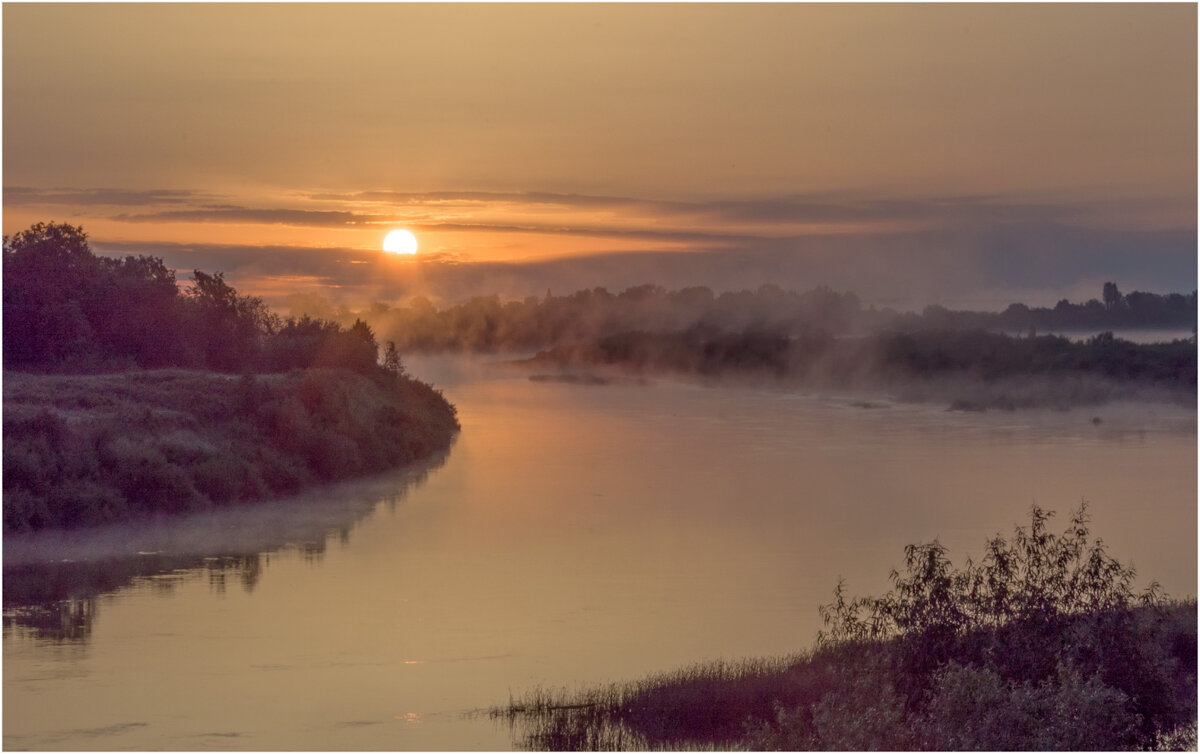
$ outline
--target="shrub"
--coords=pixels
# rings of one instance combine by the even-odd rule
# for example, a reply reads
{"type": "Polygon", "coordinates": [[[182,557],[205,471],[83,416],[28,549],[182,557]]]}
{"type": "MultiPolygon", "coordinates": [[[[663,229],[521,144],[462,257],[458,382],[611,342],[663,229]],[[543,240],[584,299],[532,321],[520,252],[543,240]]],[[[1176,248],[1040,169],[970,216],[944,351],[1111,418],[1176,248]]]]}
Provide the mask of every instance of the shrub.
{"type": "Polygon", "coordinates": [[[437,392],[415,381],[381,374],[366,376],[339,370],[298,370],[284,375],[228,377],[194,372],[168,371],[92,377],[36,377],[25,374],[4,382],[4,524],[6,531],[53,526],[84,526],[149,512],[183,511],[294,493],[315,482],[346,478],[398,465],[447,446],[457,426],[452,407],[437,392]]]}
{"type": "Polygon", "coordinates": [[[787,664],[748,664],[733,672],[718,663],[674,676],[555,697],[540,693],[491,712],[510,721],[522,745],[539,748],[605,745],[618,741],[638,747],[774,750],[1110,750],[1194,747],[1196,723],[1196,602],[1168,603],[1154,585],[1140,594],[1133,590],[1134,571],[1109,556],[1100,541],[1091,541],[1083,505],[1060,536],[1046,529],[1052,514],[1033,507],[1030,525],[990,541],[981,561],[954,568],[939,542],[905,548],[905,572],[892,572],[893,589],[882,597],[850,598],[840,582],[831,603],[820,608],[827,624],[812,655],[787,664]],[[742,737],[729,733],[729,711],[742,715],[742,737]]]}
{"type": "Polygon", "coordinates": [[[92,525],[124,517],[127,512],[127,498],[116,489],[104,483],[88,479],[68,479],[50,489],[46,497],[47,509],[53,512],[53,525],[66,528],[92,525]]]}
{"type": "MultiPolygon", "coordinates": [[[[831,604],[820,608],[828,629],[817,637],[820,644],[887,641],[894,668],[894,681],[910,715],[926,709],[948,722],[956,716],[945,711],[967,699],[997,697],[979,707],[1011,712],[1013,718],[994,725],[1017,730],[1024,715],[1041,721],[1050,709],[1060,711],[1074,704],[1092,704],[1087,713],[1105,710],[1097,735],[1107,736],[1097,748],[1126,748],[1133,740],[1129,731],[1137,727],[1141,744],[1147,744],[1156,731],[1177,724],[1195,706],[1172,689],[1178,665],[1158,640],[1157,612],[1166,602],[1154,582],[1140,595],[1133,590],[1134,570],[1108,555],[1101,540],[1091,541],[1085,503],[1060,536],[1049,531],[1046,524],[1054,514],[1033,506],[1029,527],[1017,527],[1011,539],[996,537],[987,543],[983,559],[954,568],[939,542],[906,547],[904,572],[892,571],[893,590],[880,597],[848,599],[840,583],[831,604]]],[[[980,742],[952,741],[950,747],[1010,748],[980,735],[980,742]]],[[[1023,747],[1043,748],[1055,742],[1025,737],[1023,747]]]]}
{"type": "Polygon", "coordinates": [[[1086,677],[1074,667],[1060,666],[1056,676],[1036,684],[1006,682],[992,669],[951,663],[938,673],[934,696],[916,726],[923,738],[919,748],[944,751],[967,750],[1003,751],[1020,750],[1103,750],[1136,748],[1139,716],[1133,712],[1127,695],[1104,684],[1096,673],[1086,677]]]}

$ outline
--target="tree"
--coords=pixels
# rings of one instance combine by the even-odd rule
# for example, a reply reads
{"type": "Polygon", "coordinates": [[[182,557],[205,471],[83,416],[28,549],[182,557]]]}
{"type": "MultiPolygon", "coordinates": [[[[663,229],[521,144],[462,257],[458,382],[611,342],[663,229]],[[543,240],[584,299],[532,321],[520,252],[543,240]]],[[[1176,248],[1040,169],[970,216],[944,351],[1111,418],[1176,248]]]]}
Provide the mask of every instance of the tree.
{"type": "Polygon", "coordinates": [[[1110,312],[1114,311],[1120,307],[1123,301],[1123,297],[1115,283],[1111,282],[1105,282],[1103,286],[1103,293],[1102,291],[1103,300],[1106,310],[1110,312]]]}
{"type": "Polygon", "coordinates": [[[193,337],[203,356],[205,365],[213,369],[227,371],[240,371],[256,361],[263,336],[278,329],[279,324],[276,317],[270,313],[263,301],[257,297],[239,296],[236,291],[224,281],[223,273],[208,274],[193,270],[193,285],[188,288],[187,293],[191,309],[193,337]]]}
{"type": "Polygon", "coordinates": [[[385,346],[382,365],[384,370],[391,375],[398,378],[402,378],[406,376],[406,370],[403,364],[398,350],[394,342],[389,340],[385,346]]]}
{"type": "Polygon", "coordinates": [[[6,366],[53,368],[72,358],[81,358],[92,349],[93,333],[81,305],[97,266],[82,228],[66,224],[38,223],[27,230],[3,238],[3,349],[6,366]]]}
{"type": "Polygon", "coordinates": [[[313,364],[320,367],[349,369],[363,374],[370,374],[378,369],[378,346],[372,330],[366,323],[356,319],[354,325],[348,330],[341,330],[336,324],[333,330],[326,335],[313,364]]]}

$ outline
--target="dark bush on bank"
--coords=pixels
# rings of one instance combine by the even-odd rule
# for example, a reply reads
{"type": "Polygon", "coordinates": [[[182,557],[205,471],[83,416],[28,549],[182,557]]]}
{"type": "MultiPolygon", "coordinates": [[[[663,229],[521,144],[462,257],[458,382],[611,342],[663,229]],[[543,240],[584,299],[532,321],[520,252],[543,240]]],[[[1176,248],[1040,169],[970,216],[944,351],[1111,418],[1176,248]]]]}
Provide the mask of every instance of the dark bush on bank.
{"type": "Polygon", "coordinates": [[[906,547],[904,571],[892,572],[893,589],[880,597],[849,598],[839,583],[832,603],[820,608],[827,624],[813,653],[798,658],[703,666],[631,683],[572,694],[537,691],[491,713],[512,723],[519,744],[532,748],[745,748],[760,750],[1121,750],[1196,747],[1196,602],[1168,602],[1153,584],[1141,594],[1133,591],[1134,571],[1108,555],[1101,542],[1090,539],[1085,507],[1074,515],[1062,535],[1047,530],[1051,514],[1034,507],[1029,527],[1017,527],[1012,537],[991,539],[981,560],[955,568],[938,542],[906,547]]]}
{"type": "Polygon", "coordinates": [[[453,407],[437,391],[406,376],[398,351],[389,342],[381,364],[375,333],[361,320],[350,326],[307,318],[280,320],[257,298],[239,295],[220,275],[193,271],[193,284],[180,291],[173,272],[153,257],[107,258],[92,253],[81,227],[42,222],[3,241],[4,369],[3,523],[5,531],[92,525],[146,514],[187,512],[297,492],[309,485],[356,476],[404,464],[446,447],[458,426],[453,407]]]}
{"type": "Polygon", "coordinates": [[[425,457],[448,444],[458,426],[453,407],[432,387],[408,378],[369,377],[344,370],[315,369],[236,378],[210,373],[173,370],[85,376],[43,376],[10,372],[4,381],[4,531],[93,525],[148,514],[192,511],[295,493],[310,485],[381,471],[425,457]]]}

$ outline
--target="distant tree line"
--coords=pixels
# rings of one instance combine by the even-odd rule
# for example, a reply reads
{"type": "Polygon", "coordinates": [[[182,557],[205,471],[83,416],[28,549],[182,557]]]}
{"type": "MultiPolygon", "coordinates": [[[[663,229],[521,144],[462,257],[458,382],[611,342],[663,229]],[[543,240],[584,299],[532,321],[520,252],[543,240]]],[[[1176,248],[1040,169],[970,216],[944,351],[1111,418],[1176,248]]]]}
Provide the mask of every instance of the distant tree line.
{"type": "Polygon", "coordinates": [[[1061,332],[1131,328],[1190,328],[1195,332],[1197,316],[1197,291],[1185,295],[1180,293],[1158,294],[1136,291],[1123,295],[1114,282],[1106,282],[1102,287],[1103,302],[1094,298],[1078,305],[1062,298],[1054,307],[1030,307],[1020,303],[1013,303],[1000,313],[952,311],[939,306],[925,307],[918,324],[912,322],[913,315],[899,317],[896,329],[911,330],[927,328],[972,329],[989,329],[1018,332],[1056,331],[1061,332]]]}
{"type": "MultiPolygon", "coordinates": [[[[1099,299],[1076,305],[1064,299],[1051,308],[1014,303],[1002,312],[956,311],[932,304],[919,313],[864,307],[857,295],[820,286],[800,294],[769,283],[753,290],[716,293],[704,286],[670,290],[647,283],[614,294],[600,287],[561,296],[530,297],[504,302],[495,294],[440,308],[422,296],[395,308],[379,302],[360,312],[333,307],[319,297],[296,295],[291,302],[295,316],[284,319],[271,312],[260,298],[240,295],[218,274],[193,271],[191,284],[180,290],[173,272],[155,257],[133,256],[117,259],[94,255],[81,228],[49,222],[3,239],[3,351],[6,368],[37,371],[94,372],[130,367],[155,368],[174,366],[229,372],[276,372],[308,366],[345,367],[359,372],[402,371],[401,350],[535,350],[643,333],[741,333],[741,340],[729,347],[742,348],[756,338],[803,340],[852,334],[987,331],[1028,334],[1080,330],[1104,331],[1125,328],[1196,329],[1197,294],[1121,293],[1115,283],[1105,283],[1099,299]],[[388,340],[381,360],[377,332],[388,340]]],[[[706,348],[720,350],[726,346],[711,340],[706,348]]],[[[752,349],[782,347],[758,342],[752,349]]]]}
{"type": "Polygon", "coordinates": [[[93,254],[82,228],[66,224],[40,223],[3,240],[3,352],[5,369],[67,373],[112,371],[127,368],[199,368],[228,373],[283,372],[294,368],[337,367],[365,374],[404,371],[394,345],[388,344],[383,365],[379,363],[379,346],[370,327],[359,320],[348,326],[305,316],[283,319],[271,312],[260,298],[241,295],[218,273],[193,272],[192,283],[181,291],[174,274],[159,258],[138,255],[117,259],[93,254]]]}
{"type": "Polygon", "coordinates": [[[656,285],[640,285],[615,294],[604,288],[585,289],[565,296],[530,297],[503,302],[498,295],[482,296],[438,309],[428,298],[417,297],[401,307],[377,303],[359,312],[331,306],[326,300],[310,295],[296,295],[291,302],[294,310],[346,323],[358,318],[405,350],[531,350],[610,336],[625,332],[680,332],[692,327],[713,328],[733,332],[773,332],[791,336],[818,331],[833,335],[934,330],[982,330],[1025,334],[1151,328],[1196,329],[1197,291],[1187,294],[1121,293],[1113,282],[1103,286],[1104,302],[1094,299],[1078,304],[1063,300],[1051,308],[1014,303],[1002,312],[955,311],[933,304],[919,313],[864,307],[854,292],[839,293],[823,285],[799,294],[769,283],[753,291],[746,290],[716,294],[709,287],[690,287],[672,291],[656,285]]]}
{"type": "Polygon", "coordinates": [[[882,333],[854,338],[838,338],[818,332],[791,338],[772,331],[725,332],[714,328],[694,327],[678,333],[625,332],[576,345],[562,346],[541,352],[531,360],[536,363],[626,366],[636,369],[664,369],[716,376],[731,372],[755,372],[786,376],[811,376],[817,372],[836,383],[867,374],[924,378],[950,373],[966,374],[986,381],[1015,376],[1085,372],[1117,379],[1195,388],[1196,384],[1196,346],[1189,341],[1140,345],[1115,337],[1107,331],[1080,343],[1055,335],[1015,338],[1004,334],[975,331],[923,331],[911,333],[882,333]]]}

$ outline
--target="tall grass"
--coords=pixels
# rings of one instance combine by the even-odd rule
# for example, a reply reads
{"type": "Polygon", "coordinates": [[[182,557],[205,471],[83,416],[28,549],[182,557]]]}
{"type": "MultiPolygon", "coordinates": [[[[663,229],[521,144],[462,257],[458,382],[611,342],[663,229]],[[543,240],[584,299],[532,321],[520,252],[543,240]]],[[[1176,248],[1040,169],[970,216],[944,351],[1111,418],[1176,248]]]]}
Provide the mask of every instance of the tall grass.
{"type": "Polygon", "coordinates": [[[820,609],[827,623],[812,652],[787,658],[703,665],[638,681],[576,692],[536,690],[490,712],[510,724],[517,744],[535,750],[711,748],[769,750],[1116,750],[1196,746],[1196,601],[1168,601],[1155,587],[1135,593],[1133,570],[1109,556],[1101,542],[1090,539],[1086,509],[1082,506],[1061,535],[1048,530],[1051,514],[1034,507],[1030,525],[988,542],[983,559],[955,568],[938,542],[906,547],[904,570],[892,572],[893,589],[880,597],[850,598],[839,583],[832,602],[820,609]]]}
{"type": "Polygon", "coordinates": [[[4,531],[86,526],[151,514],[193,511],[290,494],[313,485],[380,471],[420,459],[447,447],[458,425],[453,406],[435,389],[414,380],[383,375],[369,377],[343,370],[314,369],[239,378],[204,372],[169,370],[86,376],[41,376],[11,373],[4,378],[3,459],[4,531]]]}

